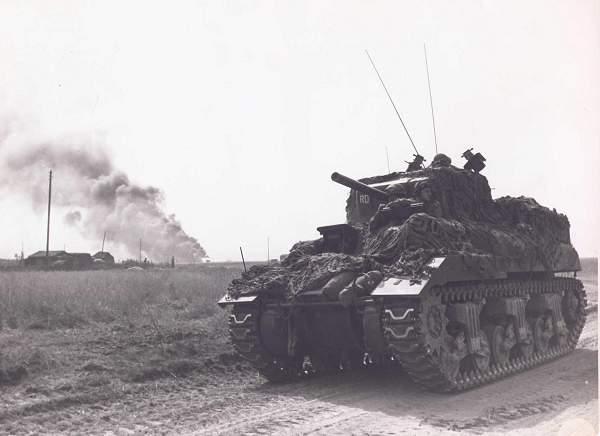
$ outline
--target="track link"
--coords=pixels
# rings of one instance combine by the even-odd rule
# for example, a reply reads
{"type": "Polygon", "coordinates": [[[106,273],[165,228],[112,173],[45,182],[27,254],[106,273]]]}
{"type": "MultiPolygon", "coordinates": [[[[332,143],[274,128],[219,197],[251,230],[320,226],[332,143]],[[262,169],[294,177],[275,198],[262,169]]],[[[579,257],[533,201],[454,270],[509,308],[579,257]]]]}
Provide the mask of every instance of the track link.
{"type": "Polygon", "coordinates": [[[582,283],[578,279],[568,278],[554,278],[546,280],[525,281],[511,280],[496,281],[492,283],[453,285],[431,289],[433,298],[439,298],[441,311],[450,303],[462,303],[479,301],[492,297],[525,297],[543,293],[558,293],[571,292],[576,298],[577,303],[574,315],[568,324],[568,337],[565,345],[553,346],[542,352],[536,351],[527,358],[521,357],[513,358],[502,364],[490,364],[488,370],[472,370],[458,373],[456,377],[449,377],[445,364],[446,356],[437,352],[426,332],[422,314],[423,300],[398,297],[386,299],[382,313],[382,328],[390,351],[417,384],[428,390],[447,392],[455,392],[472,388],[521,372],[569,353],[575,348],[585,322],[585,314],[586,298],[582,283]]]}
{"type": "Polygon", "coordinates": [[[229,318],[229,330],[230,338],[236,352],[254,366],[262,376],[273,382],[283,382],[296,378],[302,364],[290,358],[285,357],[281,358],[274,356],[262,345],[259,330],[259,309],[257,305],[252,304],[234,305],[229,318]]]}

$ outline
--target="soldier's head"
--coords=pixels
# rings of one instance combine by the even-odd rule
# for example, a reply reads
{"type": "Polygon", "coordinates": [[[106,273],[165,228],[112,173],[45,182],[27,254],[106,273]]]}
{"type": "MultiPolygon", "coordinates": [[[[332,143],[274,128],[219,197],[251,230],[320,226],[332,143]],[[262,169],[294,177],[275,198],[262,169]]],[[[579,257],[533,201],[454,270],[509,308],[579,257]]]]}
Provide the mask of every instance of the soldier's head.
{"type": "Polygon", "coordinates": [[[451,158],[444,154],[440,153],[435,156],[431,164],[431,167],[434,168],[449,167],[451,164],[451,158]]]}
{"type": "Polygon", "coordinates": [[[398,183],[399,184],[393,184],[387,187],[385,190],[391,197],[398,198],[402,198],[407,196],[407,193],[405,188],[402,184],[398,183]]]}
{"type": "Polygon", "coordinates": [[[419,165],[421,165],[425,160],[426,159],[422,156],[418,154],[413,154],[414,158],[413,163],[419,165]]]}

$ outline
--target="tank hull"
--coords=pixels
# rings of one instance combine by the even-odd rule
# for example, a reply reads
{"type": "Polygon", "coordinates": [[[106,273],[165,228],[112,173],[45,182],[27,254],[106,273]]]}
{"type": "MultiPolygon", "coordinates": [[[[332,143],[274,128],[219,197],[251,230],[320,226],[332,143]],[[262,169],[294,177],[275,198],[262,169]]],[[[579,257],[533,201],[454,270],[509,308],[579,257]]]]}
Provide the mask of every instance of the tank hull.
{"type": "Polygon", "coordinates": [[[399,293],[374,294],[362,298],[349,307],[320,298],[314,293],[293,303],[260,297],[251,301],[233,303],[230,325],[231,339],[238,353],[253,363],[261,374],[271,381],[290,380],[309,373],[320,373],[382,365],[399,365],[398,370],[407,372],[416,383],[432,391],[454,392],[472,388],[523,371],[571,352],[575,347],[585,321],[585,294],[581,282],[571,277],[559,277],[545,275],[531,278],[497,278],[475,281],[449,282],[442,284],[428,282],[417,294],[399,293]]]}

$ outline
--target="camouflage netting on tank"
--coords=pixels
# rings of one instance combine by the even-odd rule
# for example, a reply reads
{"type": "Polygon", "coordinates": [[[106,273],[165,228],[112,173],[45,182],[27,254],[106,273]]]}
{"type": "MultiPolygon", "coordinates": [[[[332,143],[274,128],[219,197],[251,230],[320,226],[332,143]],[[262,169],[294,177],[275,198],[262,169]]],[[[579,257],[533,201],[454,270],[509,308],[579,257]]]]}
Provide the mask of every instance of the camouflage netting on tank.
{"type": "MultiPolygon", "coordinates": [[[[251,267],[247,272],[243,273],[241,279],[234,279],[228,288],[228,294],[234,297],[253,292],[263,293],[274,296],[279,295],[293,296],[304,291],[318,289],[325,285],[331,278],[343,272],[353,272],[357,274],[361,272],[381,268],[375,261],[367,256],[356,256],[340,253],[321,253],[317,254],[307,254],[299,258],[294,256],[295,261],[286,262],[290,257],[280,265],[274,266],[263,265],[251,267]]],[[[304,242],[303,244],[320,246],[320,240],[304,242]]]]}
{"type": "Polygon", "coordinates": [[[282,295],[291,298],[300,293],[321,288],[333,277],[343,272],[360,273],[376,269],[387,275],[419,276],[433,257],[454,254],[466,254],[480,264],[503,259],[527,272],[536,264],[553,271],[565,258],[574,259],[578,255],[570,244],[568,217],[540,205],[534,199],[523,197],[503,197],[493,201],[487,179],[482,175],[450,166],[442,166],[409,173],[395,173],[360,180],[368,184],[378,184],[379,188],[391,194],[389,203],[373,208],[371,222],[364,221],[356,209],[358,203],[352,198],[357,193],[352,191],[347,204],[347,219],[359,232],[359,242],[351,253],[325,253],[323,239],[301,242],[294,245],[286,259],[277,265],[253,267],[239,279],[233,281],[227,291],[233,296],[254,292],[282,295]],[[418,203],[419,207],[407,214],[407,204],[418,203]],[[402,183],[392,183],[400,178],[402,183]]]}

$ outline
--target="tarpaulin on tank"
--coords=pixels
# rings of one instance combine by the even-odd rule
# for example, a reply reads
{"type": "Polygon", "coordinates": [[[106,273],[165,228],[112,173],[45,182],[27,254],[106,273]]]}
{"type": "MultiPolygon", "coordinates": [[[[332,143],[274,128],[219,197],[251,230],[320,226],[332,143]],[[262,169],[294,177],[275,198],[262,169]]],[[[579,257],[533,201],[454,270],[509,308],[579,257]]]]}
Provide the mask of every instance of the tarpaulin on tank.
{"type": "Polygon", "coordinates": [[[523,197],[503,197],[493,201],[486,177],[472,172],[450,166],[438,168],[429,168],[409,173],[395,173],[360,180],[391,193],[387,212],[383,204],[374,213],[371,222],[352,223],[353,207],[360,207],[353,190],[347,204],[348,221],[358,229],[359,242],[351,253],[323,253],[323,239],[296,243],[287,258],[277,265],[254,267],[231,284],[228,291],[231,296],[252,292],[267,292],[291,297],[299,293],[321,287],[337,274],[346,271],[359,273],[377,269],[388,275],[420,276],[431,258],[453,254],[466,254],[480,269],[492,269],[504,264],[513,271],[549,270],[558,271],[578,269],[579,261],[575,249],[570,245],[568,217],[539,205],[534,199],[523,197]],[[407,204],[419,202],[413,213],[406,215],[406,208],[390,207],[399,204],[407,204]]]}

